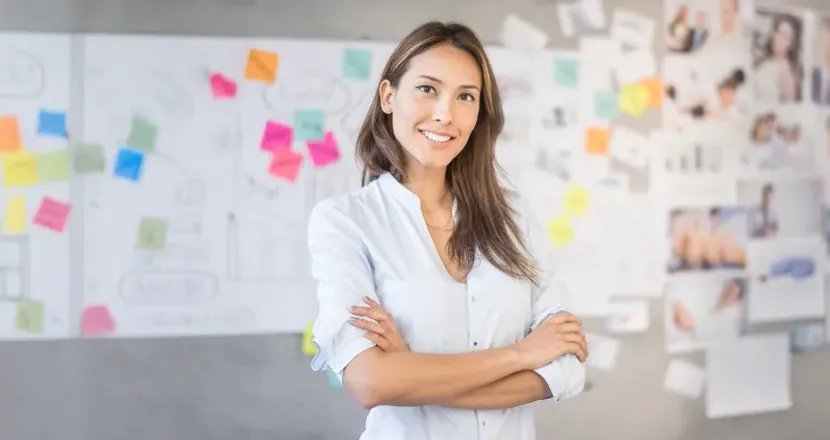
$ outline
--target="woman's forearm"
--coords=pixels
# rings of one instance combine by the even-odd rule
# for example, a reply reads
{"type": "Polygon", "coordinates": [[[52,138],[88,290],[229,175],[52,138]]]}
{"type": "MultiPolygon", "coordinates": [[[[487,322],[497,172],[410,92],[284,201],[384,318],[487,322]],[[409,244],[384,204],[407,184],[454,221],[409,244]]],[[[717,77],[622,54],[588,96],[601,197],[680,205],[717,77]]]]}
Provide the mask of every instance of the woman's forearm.
{"type": "Polygon", "coordinates": [[[344,385],[363,406],[371,408],[380,405],[409,406],[436,405],[477,389],[524,369],[520,353],[514,346],[461,354],[426,354],[407,352],[396,352],[386,353],[376,347],[365,351],[349,363],[344,373],[344,385]]]}
{"type": "Polygon", "coordinates": [[[439,402],[440,405],[454,408],[487,410],[492,409],[508,409],[551,397],[551,393],[545,380],[536,372],[529,370],[517,372],[491,383],[449,399],[445,402],[439,402]]]}

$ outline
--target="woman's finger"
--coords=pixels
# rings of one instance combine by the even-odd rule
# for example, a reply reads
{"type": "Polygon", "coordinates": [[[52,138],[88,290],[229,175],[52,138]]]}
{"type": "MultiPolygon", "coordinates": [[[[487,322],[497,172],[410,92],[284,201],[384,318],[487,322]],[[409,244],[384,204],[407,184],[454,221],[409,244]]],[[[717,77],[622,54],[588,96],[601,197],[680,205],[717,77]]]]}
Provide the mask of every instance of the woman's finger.
{"type": "Polygon", "coordinates": [[[381,336],[376,333],[369,331],[364,332],[365,337],[376,344],[380,348],[384,351],[388,351],[391,347],[391,343],[386,338],[381,336]]]}
{"type": "Polygon", "coordinates": [[[386,328],[382,325],[378,323],[369,320],[352,317],[349,321],[352,326],[368,331],[376,333],[382,336],[386,334],[386,328]]]}
{"type": "Polygon", "coordinates": [[[380,323],[387,322],[391,321],[391,317],[381,309],[376,308],[372,307],[364,307],[352,307],[351,310],[352,314],[359,316],[366,317],[374,320],[380,323]]]}
{"type": "Polygon", "coordinates": [[[582,332],[582,327],[580,324],[573,322],[565,322],[567,323],[557,324],[557,331],[563,334],[578,334],[582,332]]]}

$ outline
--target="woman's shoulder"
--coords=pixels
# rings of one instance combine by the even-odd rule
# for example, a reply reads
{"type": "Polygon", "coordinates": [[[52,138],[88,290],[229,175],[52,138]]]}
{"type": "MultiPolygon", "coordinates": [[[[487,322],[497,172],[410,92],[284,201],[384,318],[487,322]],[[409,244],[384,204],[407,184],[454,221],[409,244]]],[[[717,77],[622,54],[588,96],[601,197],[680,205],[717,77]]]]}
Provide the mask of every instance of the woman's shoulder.
{"type": "Polygon", "coordinates": [[[336,195],[330,196],[317,202],[312,209],[309,216],[309,226],[322,222],[326,223],[337,222],[353,222],[360,218],[365,216],[367,211],[371,211],[374,205],[373,201],[377,199],[378,193],[377,182],[372,182],[360,188],[336,195]]]}

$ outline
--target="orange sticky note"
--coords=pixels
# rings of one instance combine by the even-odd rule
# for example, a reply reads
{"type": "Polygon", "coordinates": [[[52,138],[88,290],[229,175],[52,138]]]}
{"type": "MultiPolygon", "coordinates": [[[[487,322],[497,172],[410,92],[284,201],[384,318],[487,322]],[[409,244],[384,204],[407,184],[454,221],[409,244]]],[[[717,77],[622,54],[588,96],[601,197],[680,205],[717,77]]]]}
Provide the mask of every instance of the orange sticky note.
{"type": "Polygon", "coordinates": [[[607,155],[610,139],[610,132],[607,128],[597,127],[588,127],[586,131],[585,140],[585,150],[588,155],[607,155]]]}
{"type": "Polygon", "coordinates": [[[19,125],[17,117],[13,115],[0,116],[0,154],[16,152],[21,150],[21,143],[19,125]]]}
{"type": "Polygon", "coordinates": [[[663,84],[660,78],[654,77],[650,77],[642,80],[641,83],[648,92],[648,106],[651,108],[660,108],[662,104],[663,92],[663,84]]]}
{"type": "Polygon", "coordinates": [[[257,49],[250,49],[244,76],[248,80],[262,82],[268,84],[273,84],[276,79],[277,71],[279,64],[279,55],[273,52],[257,49]]]}

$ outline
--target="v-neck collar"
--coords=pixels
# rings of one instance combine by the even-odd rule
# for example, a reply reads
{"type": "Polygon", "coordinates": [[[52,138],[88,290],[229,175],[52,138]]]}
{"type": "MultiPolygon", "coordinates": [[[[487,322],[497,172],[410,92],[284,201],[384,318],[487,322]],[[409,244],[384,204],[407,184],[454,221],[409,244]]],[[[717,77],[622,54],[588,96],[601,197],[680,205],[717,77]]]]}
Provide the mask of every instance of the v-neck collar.
{"type": "MultiPolygon", "coordinates": [[[[390,173],[387,172],[378,177],[378,181],[384,191],[387,191],[395,197],[395,199],[402,203],[414,213],[423,216],[421,209],[421,201],[418,195],[407,188],[401,183],[390,173]]],[[[457,212],[457,203],[455,197],[453,197],[451,210],[454,222],[457,212]]]]}

